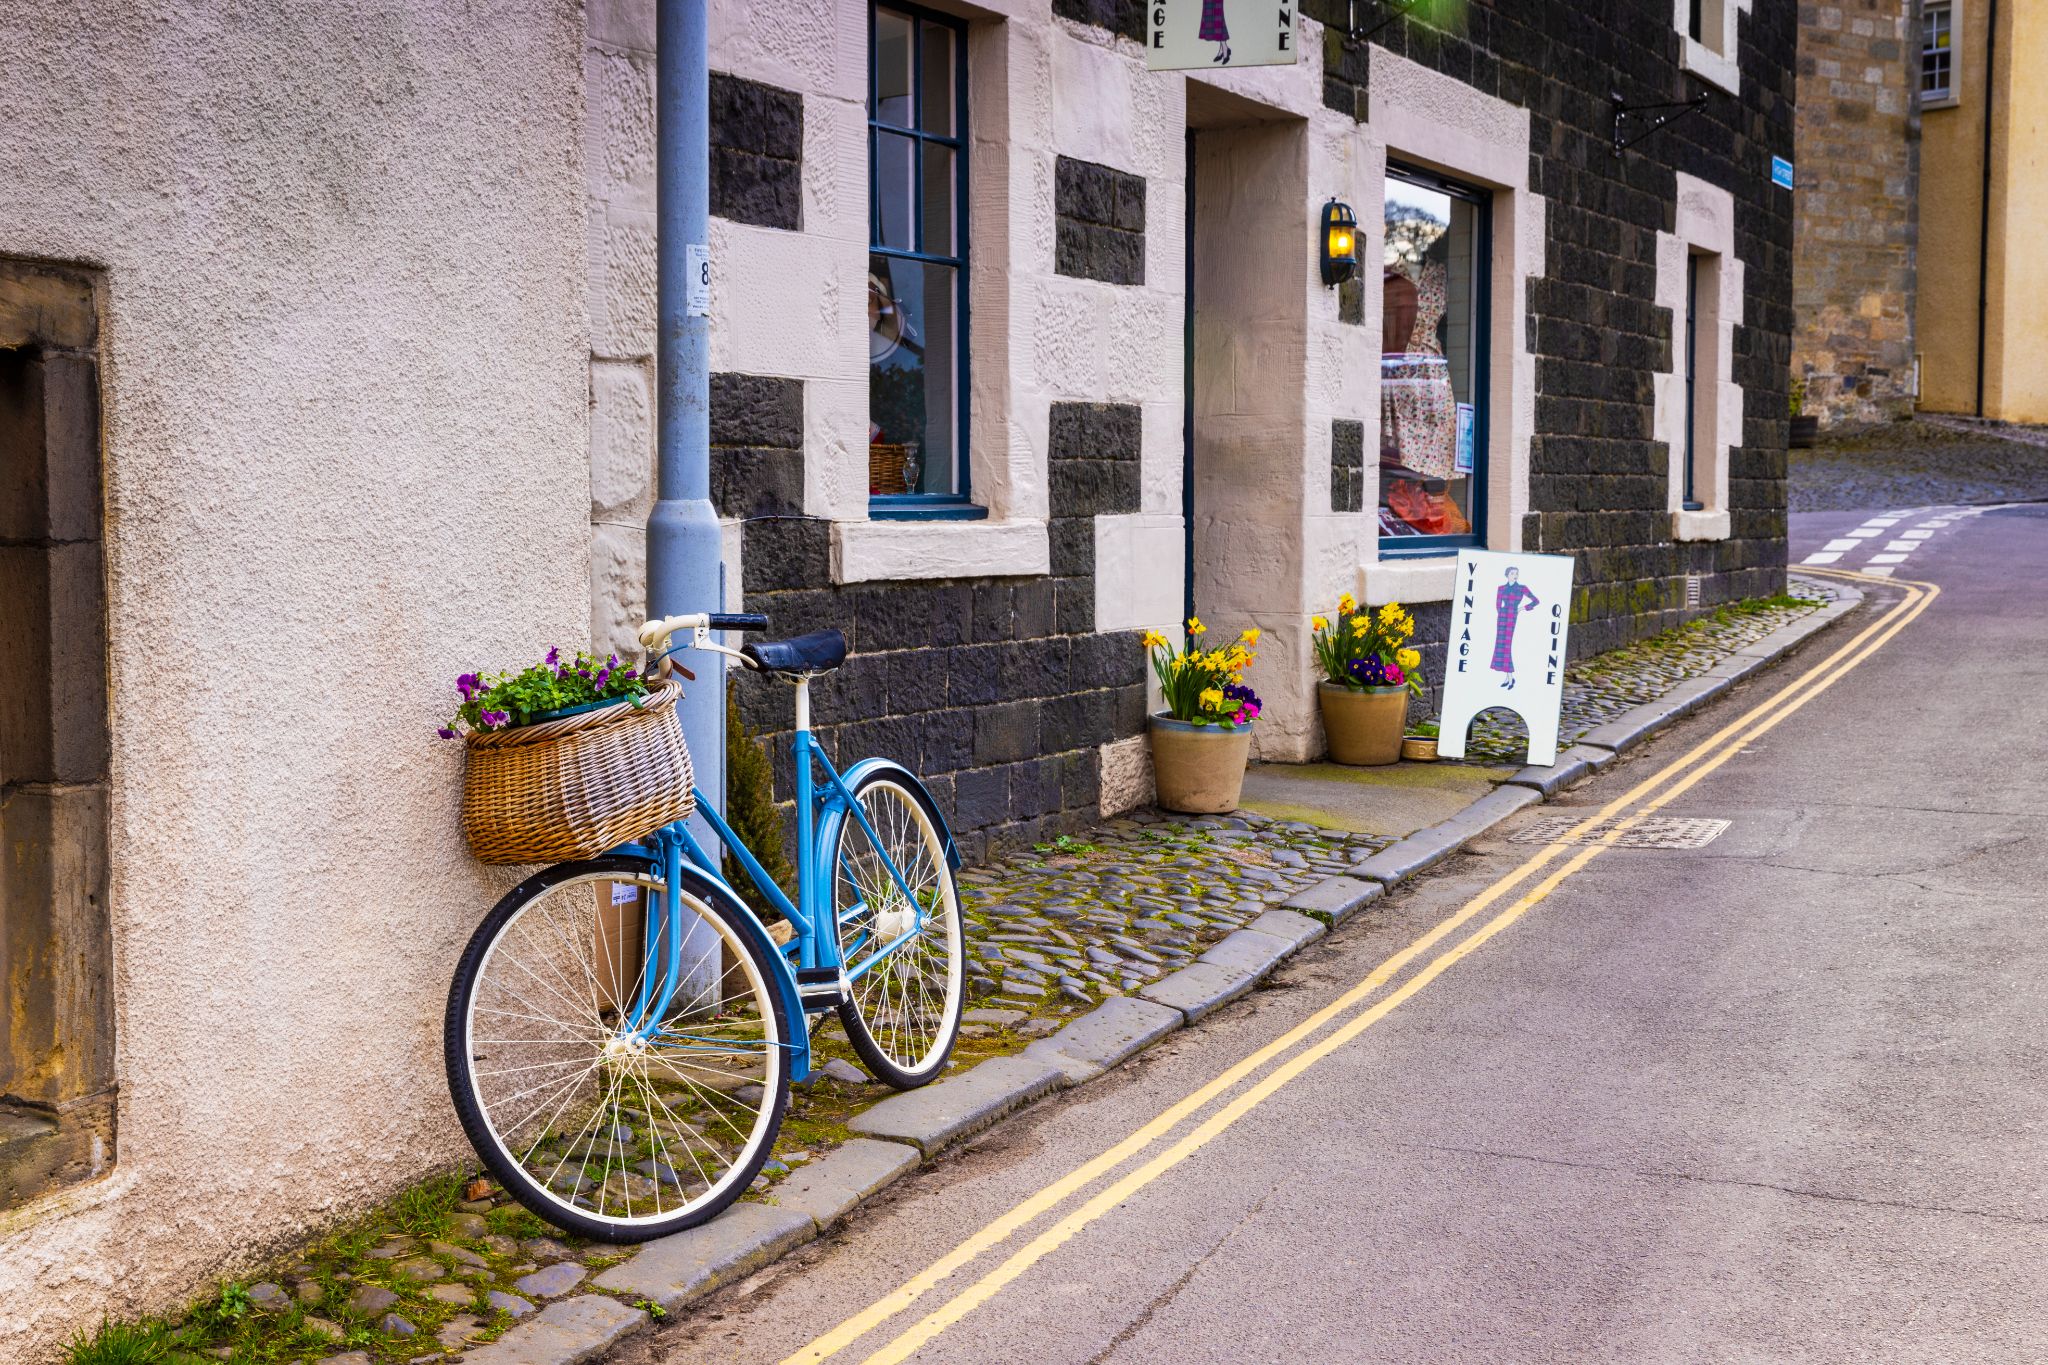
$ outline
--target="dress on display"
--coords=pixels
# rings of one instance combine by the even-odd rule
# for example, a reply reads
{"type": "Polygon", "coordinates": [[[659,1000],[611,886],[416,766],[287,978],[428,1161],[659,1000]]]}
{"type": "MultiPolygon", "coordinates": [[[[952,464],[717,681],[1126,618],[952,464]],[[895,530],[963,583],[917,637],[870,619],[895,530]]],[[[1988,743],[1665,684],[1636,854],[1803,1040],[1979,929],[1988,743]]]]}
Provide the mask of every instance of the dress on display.
{"type": "Polygon", "coordinates": [[[1205,41],[1228,42],[1229,36],[1225,14],[1225,0],[1203,0],[1198,39],[1205,41]]]}
{"type": "Polygon", "coordinates": [[[1493,671],[1509,674],[1514,674],[1512,649],[1514,632],[1521,612],[1539,606],[1540,602],[1531,590],[1518,582],[1504,583],[1496,593],[1497,629],[1491,665],[1493,671]]]}
{"type": "Polygon", "coordinates": [[[1456,400],[1448,366],[1436,334],[1447,307],[1447,271],[1441,263],[1430,263],[1411,276],[1416,289],[1416,313],[1405,351],[1382,356],[1382,463],[1395,463],[1427,479],[1449,479],[1455,476],[1456,438],[1456,400]]]}

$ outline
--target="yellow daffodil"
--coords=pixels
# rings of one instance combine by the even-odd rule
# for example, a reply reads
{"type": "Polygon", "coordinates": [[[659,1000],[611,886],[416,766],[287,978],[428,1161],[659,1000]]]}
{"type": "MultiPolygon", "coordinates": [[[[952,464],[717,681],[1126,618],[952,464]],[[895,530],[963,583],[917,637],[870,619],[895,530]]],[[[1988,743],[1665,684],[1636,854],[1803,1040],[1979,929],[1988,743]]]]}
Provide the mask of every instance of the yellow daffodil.
{"type": "Polygon", "coordinates": [[[1363,615],[1351,617],[1350,624],[1353,630],[1361,633],[1367,630],[1370,624],[1370,618],[1363,615]]]}
{"type": "Polygon", "coordinates": [[[1381,624],[1387,626],[1394,626],[1404,618],[1404,611],[1398,603],[1390,602],[1379,609],[1378,618],[1381,624]]]}
{"type": "Polygon", "coordinates": [[[1405,670],[1412,670],[1419,666],[1421,658],[1418,650],[1405,648],[1397,651],[1396,656],[1396,662],[1405,670]]]}
{"type": "Polygon", "coordinates": [[[1258,628],[1251,628],[1244,631],[1240,638],[1247,645],[1256,646],[1262,633],[1258,628]]]}
{"type": "Polygon", "coordinates": [[[1322,616],[1316,615],[1311,618],[1312,628],[1317,631],[1324,631],[1328,629],[1328,621],[1322,616]]]}
{"type": "Polygon", "coordinates": [[[1220,689],[1211,688],[1202,692],[1199,699],[1201,704],[1205,709],[1218,710],[1223,706],[1224,696],[1220,689]]]}
{"type": "Polygon", "coordinates": [[[1339,615],[1348,615],[1354,612],[1357,604],[1350,594],[1346,593],[1339,597],[1339,615]]]}
{"type": "Polygon", "coordinates": [[[1142,646],[1148,650],[1168,647],[1168,642],[1164,636],[1155,631],[1145,630],[1142,639],[1142,646]]]}
{"type": "Polygon", "coordinates": [[[1192,636],[1199,636],[1206,633],[1206,628],[1198,617],[1189,617],[1186,626],[1188,634],[1192,636]]]}

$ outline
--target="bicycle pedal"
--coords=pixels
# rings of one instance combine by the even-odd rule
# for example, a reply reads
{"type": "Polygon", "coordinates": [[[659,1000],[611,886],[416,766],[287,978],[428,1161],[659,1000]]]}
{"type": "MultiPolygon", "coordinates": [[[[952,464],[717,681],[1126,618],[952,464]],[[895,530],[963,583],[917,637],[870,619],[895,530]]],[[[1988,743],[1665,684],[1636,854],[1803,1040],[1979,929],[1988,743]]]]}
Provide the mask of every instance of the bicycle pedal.
{"type": "Polygon", "coordinates": [[[820,1012],[836,1008],[850,997],[850,982],[842,967],[820,967],[816,968],[799,968],[796,973],[798,995],[806,1012],[820,1012]]]}

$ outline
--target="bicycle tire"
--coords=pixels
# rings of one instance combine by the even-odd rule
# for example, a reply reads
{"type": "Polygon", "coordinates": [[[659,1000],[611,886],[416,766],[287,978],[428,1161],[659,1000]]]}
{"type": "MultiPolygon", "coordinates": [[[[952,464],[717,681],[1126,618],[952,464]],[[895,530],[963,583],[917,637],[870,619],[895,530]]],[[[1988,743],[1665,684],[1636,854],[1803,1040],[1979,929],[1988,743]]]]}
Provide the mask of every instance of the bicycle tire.
{"type": "MultiPolygon", "coordinates": [[[[646,1159],[661,1162],[667,1177],[651,1171],[641,1182],[657,1186],[655,1215],[633,1214],[631,1195],[622,1195],[624,1216],[610,1215],[575,1201],[591,1184],[584,1158],[571,1158],[569,1189],[554,1188],[526,1168],[490,1118],[472,1059],[481,1057],[475,1035],[479,977],[526,913],[552,891],[585,880],[594,886],[623,879],[658,885],[663,881],[653,860],[617,854],[544,868],[505,894],[472,934],[451,981],[444,1024],[444,1060],[452,1100],[463,1129],[487,1169],[517,1202],[559,1228],[604,1243],[632,1243],[685,1230],[710,1220],[746,1192],[771,1153],[791,1096],[786,1041],[791,1038],[790,1023],[767,958],[773,944],[729,890],[686,863],[682,874],[683,905],[715,928],[722,948],[739,956],[720,959],[718,1019],[724,1014],[726,980],[737,971],[761,1020],[762,1100],[736,1159],[685,1204],[668,1214],[659,1210],[659,1187],[672,1177],[679,1190],[687,1188],[666,1145],[646,1159]]],[[[705,1132],[671,1112],[672,1122],[646,1122],[657,1139],[671,1132],[682,1150],[689,1129],[701,1140],[705,1132]]],[[[692,1060],[656,1062],[663,1084],[679,1078],[692,1092],[702,1091],[681,1068],[705,1069],[692,1060]]],[[[623,1154],[607,1160],[595,1188],[604,1191],[615,1173],[623,1191],[633,1188],[623,1154]]],[[[724,1117],[717,1103],[706,1099],[692,1116],[724,1117]]],[[[515,1040],[563,1047],[585,1046],[574,1039],[515,1040]]],[[[616,1100],[609,1093],[598,1107],[615,1106],[607,1122],[617,1121],[616,1100]]],[[[638,1082],[652,1093],[644,1065],[638,1082]]],[[[705,1051],[695,1042],[675,1054],[705,1051]]],[[[524,1149],[529,1160],[543,1138],[524,1149]]],[[[642,1113],[652,1115],[657,1095],[642,1113]]],[[[733,1011],[744,1020],[746,1004],[733,1011]]]]}

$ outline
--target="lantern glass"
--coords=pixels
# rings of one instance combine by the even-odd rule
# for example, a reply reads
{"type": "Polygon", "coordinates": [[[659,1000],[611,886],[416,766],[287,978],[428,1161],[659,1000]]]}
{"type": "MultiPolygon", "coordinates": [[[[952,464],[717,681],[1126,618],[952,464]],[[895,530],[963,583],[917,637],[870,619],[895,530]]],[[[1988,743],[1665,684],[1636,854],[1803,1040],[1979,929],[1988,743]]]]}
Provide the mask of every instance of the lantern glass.
{"type": "Polygon", "coordinates": [[[1357,270],[1357,219],[1351,207],[1333,199],[1325,203],[1322,216],[1323,234],[1321,257],[1321,273],[1325,285],[1334,286],[1353,278],[1357,270]]]}

